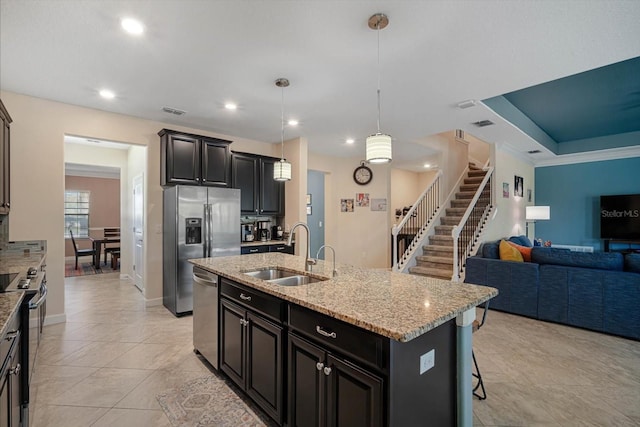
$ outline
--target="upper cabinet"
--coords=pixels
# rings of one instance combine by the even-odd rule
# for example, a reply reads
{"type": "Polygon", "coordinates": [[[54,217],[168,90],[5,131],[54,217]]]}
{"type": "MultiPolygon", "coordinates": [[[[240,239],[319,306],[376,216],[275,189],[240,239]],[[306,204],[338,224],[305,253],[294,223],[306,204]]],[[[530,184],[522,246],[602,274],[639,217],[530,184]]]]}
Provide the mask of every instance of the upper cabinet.
{"type": "Polygon", "coordinates": [[[231,187],[231,166],[229,145],[231,141],[174,131],[163,128],[158,134],[161,138],[161,186],[181,184],[227,187],[231,187]]]}
{"type": "Polygon", "coordinates": [[[241,190],[241,214],[246,215],[267,215],[284,216],[284,182],[277,182],[273,177],[274,163],[280,159],[244,153],[232,153],[232,186],[241,190]]]}
{"type": "Polygon", "coordinates": [[[10,210],[10,124],[12,120],[4,105],[0,99],[0,183],[0,214],[8,214],[10,210]]]}

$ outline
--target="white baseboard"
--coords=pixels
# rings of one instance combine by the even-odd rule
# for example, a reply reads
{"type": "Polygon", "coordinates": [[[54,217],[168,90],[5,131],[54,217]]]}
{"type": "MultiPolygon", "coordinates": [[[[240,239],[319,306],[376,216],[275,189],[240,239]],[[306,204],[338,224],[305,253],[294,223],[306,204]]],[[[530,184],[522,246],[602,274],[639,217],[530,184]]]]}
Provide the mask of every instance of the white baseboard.
{"type": "Polygon", "coordinates": [[[44,325],[51,325],[59,323],[65,323],[66,321],[66,314],[62,314],[54,315],[50,315],[45,317],[44,325]]]}
{"type": "Polygon", "coordinates": [[[152,307],[162,305],[163,301],[163,299],[161,296],[160,298],[150,299],[145,299],[145,306],[148,307],[152,307]]]}

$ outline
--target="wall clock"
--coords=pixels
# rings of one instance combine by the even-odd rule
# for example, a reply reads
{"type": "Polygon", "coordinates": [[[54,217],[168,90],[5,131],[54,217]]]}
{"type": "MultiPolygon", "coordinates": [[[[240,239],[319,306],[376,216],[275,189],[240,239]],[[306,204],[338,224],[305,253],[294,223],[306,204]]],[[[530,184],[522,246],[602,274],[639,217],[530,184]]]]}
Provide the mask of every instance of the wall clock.
{"type": "Polygon", "coordinates": [[[354,170],[353,177],[355,182],[360,185],[367,185],[372,179],[373,175],[371,169],[366,166],[363,161],[360,166],[359,166],[354,170]]]}

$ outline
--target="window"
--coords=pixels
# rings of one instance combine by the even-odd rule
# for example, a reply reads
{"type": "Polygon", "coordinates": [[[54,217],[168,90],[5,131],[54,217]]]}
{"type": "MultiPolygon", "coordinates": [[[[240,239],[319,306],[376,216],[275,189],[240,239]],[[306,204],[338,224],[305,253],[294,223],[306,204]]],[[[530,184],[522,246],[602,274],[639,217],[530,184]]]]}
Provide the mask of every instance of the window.
{"type": "Polygon", "coordinates": [[[70,237],[69,231],[70,227],[75,237],[88,237],[89,233],[89,219],[90,197],[90,191],[82,190],[65,190],[65,205],[64,209],[65,221],[65,229],[64,234],[66,239],[70,237]]]}

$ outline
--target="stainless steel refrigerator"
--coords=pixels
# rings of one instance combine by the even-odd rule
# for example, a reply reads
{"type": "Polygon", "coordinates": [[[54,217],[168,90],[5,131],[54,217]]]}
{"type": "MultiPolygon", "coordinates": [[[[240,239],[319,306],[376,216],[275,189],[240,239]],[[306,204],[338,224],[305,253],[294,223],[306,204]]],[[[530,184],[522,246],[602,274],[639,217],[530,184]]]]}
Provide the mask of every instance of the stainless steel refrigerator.
{"type": "Polygon", "coordinates": [[[178,185],[166,188],[163,193],[163,304],[176,316],[191,314],[193,307],[192,265],[186,260],[196,258],[240,255],[240,190],[233,189],[178,185]]]}

